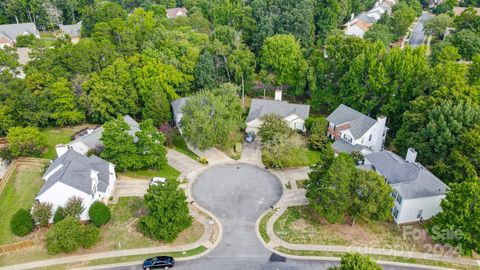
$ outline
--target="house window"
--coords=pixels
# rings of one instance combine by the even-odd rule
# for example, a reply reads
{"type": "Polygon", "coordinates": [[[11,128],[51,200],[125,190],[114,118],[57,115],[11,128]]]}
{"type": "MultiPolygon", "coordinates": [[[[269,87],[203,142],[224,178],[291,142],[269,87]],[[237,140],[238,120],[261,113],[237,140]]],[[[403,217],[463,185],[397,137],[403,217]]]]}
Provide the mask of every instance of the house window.
{"type": "Polygon", "coordinates": [[[392,215],[393,215],[395,219],[397,219],[399,211],[397,208],[398,207],[394,207],[392,211],[392,215]]]}
{"type": "Polygon", "coordinates": [[[402,196],[399,194],[398,194],[396,199],[399,205],[400,204],[401,204],[403,200],[402,196]]]}
{"type": "Polygon", "coordinates": [[[421,219],[422,217],[423,209],[420,209],[417,214],[417,219],[421,219]]]}
{"type": "Polygon", "coordinates": [[[369,138],[368,140],[371,141],[372,137],[372,133],[371,135],[370,133],[369,138]]]}

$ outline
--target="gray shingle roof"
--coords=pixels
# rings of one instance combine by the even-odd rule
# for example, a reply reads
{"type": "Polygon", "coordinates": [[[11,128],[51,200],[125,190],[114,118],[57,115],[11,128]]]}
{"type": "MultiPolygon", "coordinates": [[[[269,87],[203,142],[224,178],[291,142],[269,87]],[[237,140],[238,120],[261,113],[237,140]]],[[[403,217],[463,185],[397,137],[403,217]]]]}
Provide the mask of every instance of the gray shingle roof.
{"type": "Polygon", "coordinates": [[[369,23],[375,23],[376,21],[377,20],[373,17],[367,16],[369,15],[365,12],[360,13],[358,16],[355,17],[355,18],[364,22],[369,23]]]}
{"type": "Polygon", "coordinates": [[[365,159],[372,163],[373,167],[385,177],[393,187],[397,189],[402,195],[406,199],[426,197],[445,194],[448,189],[448,186],[420,164],[416,162],[407,162],[402,158],[395,154],[389,151],[383,151],[366,155],[365,154],[365,159]]]}
{"type": "Polygon", "coordinates": [[[326,119],[330,122],[338,126],[339,125],[348,123],[350,126],[350,131],[356,140],[364,134],[376,123],[376,120],[357,111],[343,104],[342,104],[334,110],[326,119]]]}
{"type": "Polygon", "coordinates": [[[179,115],[177,114],[182,113],[182,108],[185,106],[186,102],[189,98],[187,97],[183,97],[172,101],[171,104],[173,111],[174,114],[179,115]]]}
{"type": "Polygon", "coordinates": [[[89,157],[83,155],[73,150],[69,150],[53,162],[46,171],[43,177],[48,175],[60,166],[63,166],[54,172],[48,179],[37,194],[40,195],[52,187],[55,183],[60,182],[91,195],[93,192],[92,187],[91,170],[98,171],[98,179],[99,182],[97,186],[98,191],[105,192],[109,184],[109,163],[106,161],[94,155],[89,157]]]}
{"type": "Polygon", "coordinates": [[[346,153],[350,154],[353,152],[359,152],[362,150],[368,148],[364,146],[359,144],[353,145],[347,142],[342,139],[338,139],[332,144],[332,148],[338,153],[346,153]]]}
{"type": "Polygon", "coordinates": [[[301,104],[292,104],[285,101],[270,100],[258,99],[252,99],[252,100],[248,116],[246,120],[246,124],[251,121],[262,117],[267,114],[275,114],[285,118],[289,116],[294,114],[305,120],[309,117],[310,106],[301,104]]]}
{"type": "Polygon", "coordinates": [[[32,34],[39,37],[39,33],[34,23],[22,23],[20,24],[6,24],[0,25],[0,35],[4,35],[5,36],[9,39],[15,42],[17,37],[18,36],[26,34],[32,34]]]}
{"type": "MultiPolygon", "coordinates": [[[[103,131],[103,127],[101,127],[96,129],[91,133],[87,135],[78,138],[69,143],[69,145],[70,145],[77,142],[81,142],[83,143],[91,149],[93,149],[97,147],[98,146],[102,145],[101,140],[103,131]]],[[[137,122],[132,118],[129,115],[125,115],[123,118],[124,120],[128,125],[130,129],[128,132],[130,136],[135,137],[135,133],[139,131],[140,129],[139,127],[139,123],[137,122]]]]}
{"type": "Polygon", "coordinates": [[[76,37],[81,35],[81,31],[82,21],[81,21],[76,24],[66,25],[58,24],[60,25],[58,25],[60,29],[64,34],[68,34],[71,37],[76,37]]]}

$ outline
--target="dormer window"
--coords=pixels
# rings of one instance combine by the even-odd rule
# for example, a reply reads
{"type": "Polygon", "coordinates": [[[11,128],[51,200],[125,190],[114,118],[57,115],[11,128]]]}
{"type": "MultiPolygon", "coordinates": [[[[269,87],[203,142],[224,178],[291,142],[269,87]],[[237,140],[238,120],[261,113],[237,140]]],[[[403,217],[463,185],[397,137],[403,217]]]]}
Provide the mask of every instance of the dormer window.
{"type": "Polygon", "coordinates": [[[371,141],[372,137],[372,133],[371,135],[370,133],[368,141],[371,141]]]}

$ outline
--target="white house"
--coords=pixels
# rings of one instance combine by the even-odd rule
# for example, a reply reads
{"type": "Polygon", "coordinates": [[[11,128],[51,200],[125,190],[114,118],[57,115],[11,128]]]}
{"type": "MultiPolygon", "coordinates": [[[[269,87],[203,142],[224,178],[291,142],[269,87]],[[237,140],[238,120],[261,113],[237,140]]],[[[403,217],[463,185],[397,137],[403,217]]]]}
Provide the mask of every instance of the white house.
{"type": "Polygon", "coordinates": [[[5,46],[14,46],[16,42],[17,37],[23,35],[27,35],[31,34],[40,39],[40,35],[34,23],[21,23],[19,24],[6,24],[0,25],[0,48],[3,48],[5,46]]]}
{"type": "Polygon", "coordinates": [[[60,30],[64,35],[68,35],[71,39],[72,43],[78,43],[80,39],[81,33],[82,21],[81,21],[76,24],[66,25],[60,24],[58,25],[60,30]]]}
{"type": "Polygon", "coordinates": [[[96,201],[100,201],[107,202],[112,192],[116,179],[114,165],[94,155],[87,157],[73,150],[69,150],[52,162],[42,178],[46,181],[37,195],[36,200],[39,202],[47,202],[53,204],[53,212],[59,207],[63,207],[70,197],[74,196],[82,198],[84,210],[80,217],[81,220],[89,220],[88,211],[91,204],[96,201]]]}
{"type": "Polygon", "coordinates": [[[345,105],[341,104],[326,118],[329,123],[327,131],[327,136],[335,142],[331,145],[337,153],[344,152],[348,153],[357,152],[364,154],[381,151],[386,138],[388,127],[385,126],[387,117],[381,116],[376,120],[357,111],[345,105]]]}
{"type": "Polygon", "coordinates": [[[390,184],[393,189],[392,195],[394,198],[395,203],[392,209],[392,214],[396,223],[400,224],[419,221],[428,219],[442,211],[440,205],[449,187],[419,163],[415,161],[417,153],[413,148],[409,148],[405,160],[397,155],[389,151],[383,151],[365,155],[363,165],[358,166],[360,169],[373,170],[385,177],[386,181],[390,184]]]}
{"type": "Polygon", "coordinates": [[[309,116],[310,105],[292,104],[282,100],[282,91],[277,90],[275,94],[275,100],[253,99],[252,100],[248,116],[246,120],[246,132],[252,131],[256,133],[264,122],[260,119],[267,114],[276,114],[283,118],[287,123],[290,128],[302,131],[306,131],[305,125],[305,121],[309,116]]]}
{"type": "MultiPolygon", "coordinates": [[[[103,131],[103,126],[95,129],[90,129],[86,131],[87,134],[80,137],[76,139],[65,145],[57,145],[56,148],[57,156],[61,156],[65,153],[70,149],[74,150],[79,153],[85,155],[90,150],[96,149],[102,147],[101,139],[103,131]]],[[[135,137],[135,133],[140,130],[139,123],[132,118],[128,115],[125,115],[123,118],[128,125],[130,129],[128,132],[131,136],[135,137]]]]}
{"type": "Polygon", "coordinates": [[[188,12],[186,8],[182,7],[178,7],[176,8],[172,8],[166,9],[167,17],[173,19],[179,17],[183,17],[187,16],[187,12],[188,12]]]}
{"type": "Polygon", "coordinates": [[[350,35],[359,37],[363,38],[364,34],[369,30],[371,26],[379,20],[384,14],[391,15],[392,10],[392,6],[395,4],[395,0],[378,0],[375,4],[373,8],[368,11],[360,13],[359,15],[354,17],[353,14],[351,20],[344,24],[344,31],[345,35],[350,35]]]}

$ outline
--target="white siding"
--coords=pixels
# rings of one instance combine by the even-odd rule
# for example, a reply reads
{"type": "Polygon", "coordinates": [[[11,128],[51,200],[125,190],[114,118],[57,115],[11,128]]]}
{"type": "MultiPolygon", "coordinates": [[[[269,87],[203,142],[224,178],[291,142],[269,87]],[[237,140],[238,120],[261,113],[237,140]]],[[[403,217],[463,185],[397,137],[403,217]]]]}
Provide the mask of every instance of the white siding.
{"type": "Polygon", "coordinates": [[[252,131],[256,133],[257,133],[260,127],[263,123],[264,122],[258,119],[255,119],[247,123],[247,126],[246,131],[248,132],[252,131]]]}
{"type": "Polygon", "coordinates": [[[41,202],[49,202],[53,204],[53,212],[55,212],[58,207],[61,206],[63,207],[69,198],[75,196],[79,197],[83,199],[83,205],[85,209],[80,218],[82,220],[89,220],[88,212],[89,206],[96,200],[92,196],[60,182],[57,182],[47,190],[36,198],[41,202]]]}
{"type": "Polygon", "coordinates": [[[345,30],[345,35],[350,35],[359,37],[363,38],[363,37],[365,33],[361,28],[356,25],[350,25],[352,26],[348,26],[345,30]]]}
{"type": "Polygon", "coordinates": [[[440,196],[435,196],[419,198],[411,199],[403,199],[401,206],[396,201],[395,203],[399,211],[398,215],[396,219],[397,224],[407,223],[412,222],[420,221],[420,218],[416,218],[420,210],[422,211],[421,219],[425,220],[429,219],[433,216],[441,212],[440,202],[445,198],[445,195],[438,195],[440,196]]]}

